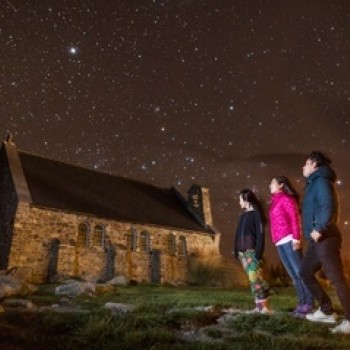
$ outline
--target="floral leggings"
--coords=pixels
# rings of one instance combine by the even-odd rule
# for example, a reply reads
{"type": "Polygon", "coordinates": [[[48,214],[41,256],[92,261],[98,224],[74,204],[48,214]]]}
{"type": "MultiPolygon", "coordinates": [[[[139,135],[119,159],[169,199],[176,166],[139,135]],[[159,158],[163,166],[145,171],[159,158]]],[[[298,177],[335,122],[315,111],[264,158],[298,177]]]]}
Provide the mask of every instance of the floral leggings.
{"type": "Polygon", "coordinates": [[[244,252],[239,252],[239,258],[248,277],[250,285],[251,291],[255,299],[255,302],[262,302],[266,300],[268,296],[269,292],[269,286],[267,282],[263,279],[262,275],[262,271],[259,260],[256,258],[254,250],[248,250],[244,252]]]}

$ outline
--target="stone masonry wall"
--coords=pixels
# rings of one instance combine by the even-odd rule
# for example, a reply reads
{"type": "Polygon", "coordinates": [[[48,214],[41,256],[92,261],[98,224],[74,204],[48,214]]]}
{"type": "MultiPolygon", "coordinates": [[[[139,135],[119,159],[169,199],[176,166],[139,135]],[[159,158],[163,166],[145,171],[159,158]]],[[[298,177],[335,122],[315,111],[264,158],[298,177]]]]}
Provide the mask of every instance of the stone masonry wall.
{"type": "Polygon", "coordinates": [[[12,178],[10,173],[8,161],[4,154],[4,150],[2,148],[0,159],[0,269],[7,269],[8,259],[12,238],[12,231],[13,221],[15,214],[17,206],[17,196],[12,178]]]}
{"type": "Polygon", "coordinates": [[[69,276],[80,276],[87,279],[100,280],[105,280],[117,275],[123,275],[133,280],[141,282],[149,282],[155,269],[159,268],[160,282],[183,282],[186,278],[186,268],[187,256],[192,254],[205,256],[219,253],[218,240],[208,233],[188,231],[147,225],[126,223],[75,213],[67,213],[57,210],[50,210],[23,203],[19,203],[13,230],[13,238],[8,267],[31,267],[31,275],[28,279],[32,282],[39,283],[43,282],[56,273],[69,276]],[[88,229],[88,240],[79,236],[79,224],[86,224],[88,229]],[[95,231],[96,226],[104,228],[104,243],[96,236],[95,231]],[[159,256],[159,267],[156,259],[151,258],[151,253],[156,252],[159,256]],[[141,235],[147,233],[147,244],[142,240],[141,235]],[[173,240],[173,246],[168,242],[171,236],[173,240]],[[131,236],[135,238],[130,244],[131,236]]]}

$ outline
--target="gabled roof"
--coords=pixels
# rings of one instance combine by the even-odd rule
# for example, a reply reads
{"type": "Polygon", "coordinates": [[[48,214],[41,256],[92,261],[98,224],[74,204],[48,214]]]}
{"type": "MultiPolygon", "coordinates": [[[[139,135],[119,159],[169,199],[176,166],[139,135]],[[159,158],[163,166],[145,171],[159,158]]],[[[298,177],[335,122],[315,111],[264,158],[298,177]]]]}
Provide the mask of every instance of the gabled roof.
{"type": "Polygon", "coordinates": [[[31,197],[32,203],[44,207],[60,209],[67,212],[76,212],[90,214],[103,218],[126,222],[151,224],[182,229],[200,231],[211,233],[211,229],[206,229],[196,221],[179,197],[177,192],[173,189],[161,188],[148,184],[91,170],[20,151],[18,151],[19,158],[31,197]]]}

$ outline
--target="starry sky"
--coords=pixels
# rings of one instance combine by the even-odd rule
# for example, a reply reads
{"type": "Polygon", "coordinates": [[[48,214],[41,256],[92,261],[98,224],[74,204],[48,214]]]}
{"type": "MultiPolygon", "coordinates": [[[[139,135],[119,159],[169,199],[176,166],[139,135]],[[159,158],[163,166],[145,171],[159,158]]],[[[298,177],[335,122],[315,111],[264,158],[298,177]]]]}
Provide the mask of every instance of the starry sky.
{"type": "Polygon", "coordinates": [[[163,187],[175,186],[184,195],[193,182],[210,187],[215,225],[222,234],[222,252],[230,254],[239,210],[237,192],[244,187],[253,188],[268,209],[270,179],[276,175],[287,175],[301,194],[304,183],[301,168],[308,152],[320,149],[333,159],[342,208],[340,225],[350,246],[350,168],[348,164],[350,147],[350,76],[349,72],[350,2],[345,0],[141,0],[1,0],[0,6],[0,133],[4,138],[8,131],[13,132],[18,148],[50,158],[120,176],[124,176],[163,187]]]}

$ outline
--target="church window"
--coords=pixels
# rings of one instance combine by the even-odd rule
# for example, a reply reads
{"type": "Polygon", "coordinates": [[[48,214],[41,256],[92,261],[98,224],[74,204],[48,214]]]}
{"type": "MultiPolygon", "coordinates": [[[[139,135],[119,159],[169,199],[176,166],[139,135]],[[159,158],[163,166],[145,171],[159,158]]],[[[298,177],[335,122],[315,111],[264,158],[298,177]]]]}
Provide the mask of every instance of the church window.
{"type": "Polygon", "coordinates": [[[179,237],[178,248],[178,255],[182,256],[186,256],[187,254],[187,245],[186,238],[182,236],[179,237]]]}
{"type": "Polygon", "coordinates": [[[168,250],[169,254],[173,255],[176,254],[176,239],[175,235],[171,234],[168,237],[168,250]]]}
{"type": "Polygon", "coordinates": [[[88,247],[89,245],[89,228],[88,224],[84,223],[80,223],[78,229],[78,237],[77,242],[78,246],[84,247],[88,247]]]}
{"type": "Polygon", "coordinates": [[[136,230],[133,229],[129,234],[128,232],[127,239],[127,249],[132,251],[136,251],[137,245],[137,234],[136,230]]]}
{"type": "Polygon", "coordinates": [[[146,231],[142,231],[140,235],[140,240],[139,245],[140,251],[150,252],[150,240],[149,233],[146,231]]]}
{"type": "Polygon", "coordinates": [[[94,229],[93,242],[94,245],[104,247],[105,245],[105,230],[103,226],[101,225],[96,225],[94,229]]]}

